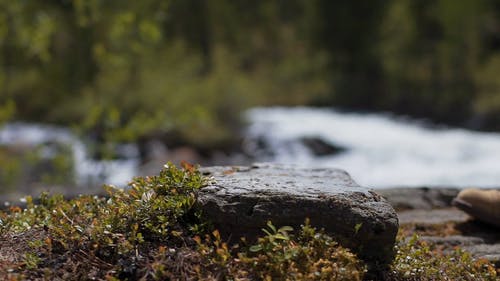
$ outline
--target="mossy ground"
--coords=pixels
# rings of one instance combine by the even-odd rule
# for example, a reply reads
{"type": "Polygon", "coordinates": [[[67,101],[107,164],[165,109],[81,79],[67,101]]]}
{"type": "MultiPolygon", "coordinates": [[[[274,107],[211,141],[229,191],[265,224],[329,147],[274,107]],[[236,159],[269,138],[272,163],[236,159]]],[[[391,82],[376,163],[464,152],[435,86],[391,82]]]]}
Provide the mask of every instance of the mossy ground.
{"type": "MultiPolygon", "coordinates": [[[[366,265],[351,252],[334,241],[331,237],[312,227],[306,221],[301,229],[295,231],[288,227],[277,228],[270,222],[264,228],[263,236],[255,243],[248,243],[243,240],[237,245],[228,246],[221,238],[217,230],[213,229],[208,222],[204,221],[195,204],[197,191],[205,182],[205,178],[193,167],[186,164],[181,170],[168,163],[158,176],[135,178],[126,190],[116,189],[110,186],[106,187],[109,197],[87,196],[66,200],[60,196],[49,196],[44,194],[35,201],[27,196],[25,208],[14,207],[0,212],[0,280],[7,280],[247,280],[361,280],[366,277],[366,265]]],[[[398,240],[397,253],[394,263],[381,275],[384,280],[497,280],[500,271],[486,260],[477,260],[459,249],[449,254],[443,253],[439,248],[419,240],[409,228],[402,228],[398,240]]]]}

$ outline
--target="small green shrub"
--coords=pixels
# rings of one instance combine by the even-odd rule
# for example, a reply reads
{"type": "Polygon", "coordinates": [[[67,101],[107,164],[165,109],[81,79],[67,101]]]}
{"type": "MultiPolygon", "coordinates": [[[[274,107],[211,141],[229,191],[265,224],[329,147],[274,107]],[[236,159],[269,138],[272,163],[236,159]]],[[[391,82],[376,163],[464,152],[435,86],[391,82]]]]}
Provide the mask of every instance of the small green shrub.
{"type": "Polygon", "coordinates": [[[481,280],[498,280],[498,273],[494,266],[486,260],[478,259],[474,259],[469,253],[457,248],[452,253],[446,254],[436,247],[418,239],[418,235],[414,235],[406,241],[400,241],[396,247],[397,253],[387,280],[468,280],[472,281],[481,280]]]}
{"type": "MultiPolygon", "coordinates": [[[[8,213],[0,212],[1,223],[0,234],[15,233],[21,235],[30,231],[44,232],[44,249],[37,249],[38,253],[43,250],[53,254],[66,255],[70,253],[85,253],[88,259],[96,259],[105,264],[118,265],[115,272],[126,271],[131,263],[136,263],[135,259],[146,249],[148,243],[167,242],[174,245],[183,243],[179,237],[195,229],[200,229],[197,213],[192,208],[195,201],[195,191],[203,185],[204,179],[196,169],[187,165],[181,170],[168,163],[158,176],[134,179],[130,184],[130,188],[125,190],[117,189],[111,186],[106,187],[110,198],[83,196],[70,200],[64,200],[61,195],[51,196],[43,193],[39,199],[39,204],[35,204],[30,196],[25,198],[27,206],[24,210],[13,206],[8,213]]],[[[26,253],[23,270],[33,270],[38,265],[45,265],[32,253],[26,253]]]]}
{"type": "Polygon", "coordinates": [[[267,234],[258,240],[257,244],[249,247],[249,251],[245,252],[239,254],[239,261],[251,267],[258,280],[362,280],[366,269],[365,265],[353,254],[347,249],[342,247],[329,236],[315,230],[306,222],[296,237],[289,234],[293,229],[285,226],[277,229],[270,221],[267,225],[268,229],[262,229],[267,234]]]}
{"type": "MultiPolygon", "coordinates": [[[[249,246],[234,245],[230,247],[222,241],[219,232],[215,230],[203,240],[199,236],[193,237],[197,244],[196,251],[188,255],[191,259],[190,274],[187,278],[191,277],[197,280],[362,280],[366,270],[365,265],[348,250],[340,246],[328,236],[311,227],[307,221],[296,235],[291,234],[292,228],[285,226],[277,229],[272,223],[268,221],[267,228],[263,230],[265,235],[257,240],[256,244],[249,246]]],[[[155,272],[155,276],[169,276],[165,267],[159,267],[155,272]]],[[[247,244],[244,239],[242,244],[247,244]]]]}

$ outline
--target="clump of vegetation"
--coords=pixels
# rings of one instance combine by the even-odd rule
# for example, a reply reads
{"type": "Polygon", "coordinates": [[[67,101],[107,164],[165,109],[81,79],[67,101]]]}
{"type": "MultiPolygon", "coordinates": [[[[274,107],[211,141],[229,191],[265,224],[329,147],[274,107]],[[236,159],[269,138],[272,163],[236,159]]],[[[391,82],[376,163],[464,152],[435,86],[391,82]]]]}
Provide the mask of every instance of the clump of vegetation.
{"type": "Polygon", "coordinates": [[[61,272],[62,276],[50,276],[62,278],[69,273],[80,278],[87,278],[88,270],[99,269],[95,274],[102,278],[107,275],[123,278],[137,275],[138,265],[147,261],[146,255],[154,243],[168,242],[172,246],[182,245],[185,233],[195,233],[200,230],[203,224],[198,224],[197,213],[191,208],[195,202],[195,190],[202,186],[203,178],[195,169],[189,166],[182,170],[168,163],[158,176],[134,179],[127,190],[117,189],[111,186],[106,187],[110,197],[83,196],[70,200],[64,200],[62,196],[49,197],[46,193],[41,195],[37,205],[30,196],[26,198],[27,207],[23,210],[13,206],[8,213],[1,213],[1,224],[0,233],[5,237],[29,237],[33,235],[41,237],[29,243],[37,247],[27,247],[23,260],[13,268],[33,277],[45,277],[51,267],[66,264],[78,267],[78,270],[67,268],[61,272]]]}
{"type": "MultiPolygon", "coordinates": [[[[82,196],[67,201],[61,195],[50,196],[43,194],[36,200],[26,197],[26,208],[14,207],[0,212],[0,280],[23,280],[28,279],[51,280],[55,279],[68,280],[94,279],[103,280],[362,280],[367,276],[365,263],[324,233],[310,226],[308,221],[295,233],[291,227],[276,228],[270,221],[264,231],[264,235],[253,244],[243,239],[240,244],[230,245],[226,244],[218,231],[213,229],[196,208],[196,193],[207,181],[195,167],[184,163],[182,170],[168,163],[158,176],[133,179],[128,189],[122,190],[107,185],[108,197],[82,196]]],[[[496,269],[486,261],[473,259],[467,254],[458,250],[448,255],[443,254],[415,237],[408,242],[401,237],[395,262],[384,275],[387,280],[434,280],[438,279],[493,280],[499,275],[496,269]]]]}
{"type": "Polygon", "coordinates": [[[285,226],[278,229],[268,222],[268,230],[264,229],[265,236],[258,239],[258,243],[249,248],[249,253],[241,253],[238,258],[244,263],[250,265],[255,271],[259,280],[271,280],[275,279],[294,280],[362,280],[366,270],[366,266],[352,253],[347,249],[342,247],[329,236],[315,230],[307,222],[303,225],[297,237],[291,236],[287,233],[293,229],[285,226]]]}
{"type": "Polygon", "coordinates": [[[444,254],[441,249],[424,241],[420,241],[417,235],[413,235],[412,237],[401,242],[396,246],[397,254],[392,266],[391,271],[386,278],[388,280],[481,280],[498,280],[499,272],[491,263],[484,259],[475,259],[468,253],[457,247],[452,253],[444,254]]]}

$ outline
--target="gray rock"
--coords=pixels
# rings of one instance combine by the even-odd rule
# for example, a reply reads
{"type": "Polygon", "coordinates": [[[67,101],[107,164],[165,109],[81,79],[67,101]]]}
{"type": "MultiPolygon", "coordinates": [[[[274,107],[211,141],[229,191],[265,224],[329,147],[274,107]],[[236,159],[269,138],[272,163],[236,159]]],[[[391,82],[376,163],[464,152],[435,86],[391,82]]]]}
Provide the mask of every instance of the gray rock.
{"type": "Polygon", "coordinates": [[[484,258],[494,263],[500,263],[500,243],[495,243],[493,244],[482,244],[468,245],[464,247],[464,251],[465,250],[469,252],[474,256],[478,258],[484,258]]]}
{"type": "Polygon", "coordinates": [[[443,245],[448,246],[448,248],[459,246],[463,247],[466,246],[473,246],[486,244],[484,239],[480,237],[476,237],[457,235],[451,235],[449,236],[444,237],[430,236],[421,236],[420,239],[427,242],[439,245],[443,245]]]}
{"type": "Polygon", "coordinates": [[[308,169],[276,164],[256,164],[249,167],[213,167],[201,169],[204,174],[213,176],[213,182],[200,190],[198,202],[204,212],[225,237],[235,241],[241,236],[252,239],[261,234],[261,230],[269,219],[276,226],[291,226],[298,230],[308,217],[314,227],[322,228],[337,239],[343,245],[352,249],[363,259],[371,264],[385,264],[393,259],[393,248],[398,227],[398,219],[394,210],[386,200],[369,189],[357,185],[346,172],[336,169],[308,169]]]}
{"type": "Polygon", "coordinates": [[[320,137],[302,137],[301,139],[300,137],[300,142],[309,149],[310,152],[316,156],[329,156],[331,155],[340,153],[345,151],[347,149],[332,144],[328,142],[327,142],[320,137]]]}
{"type": "Polygon", "coordinates": [[[396,210],[419,209],[429,210],[436,208],[443,208],[450,207],[453,199],[460,191],[460,189],[456,188],[435,187],[431,188],[426,187],[414,188],[404,187],[400,188],[378,189],[377,193],[386,198],[389,202],[396,210]]]}
{"type": "Polygon", "coordinates": [[[398,216],[400,225],[409,223],[424,224],[442,224],[448,222],[454,222],[459,223],[466,222],[469,218],[469,216],[463,212],[457,209],[453,208],[445,208],[443,209],[434,209],[430,210],[426,209],[414,209],[406,210],[398,212],[398,216]]]}
{"type": "MultiPolygon", "coordinates": [[[[481,237],[472,236],[454,235],[444,237],[428,236],[421,236],[420,240],[433,244],[444,246],[443,251],[444,253],[449,254],[454,251],[455,251],[457,246],[463,250],[471,254],[473,258],[481,259],[485,259],[495,264],[500,265],[500,242],[492,242],[485,239],[481,237]]],[[[406,241],[408,241],[409,237],[406,241]]]]}

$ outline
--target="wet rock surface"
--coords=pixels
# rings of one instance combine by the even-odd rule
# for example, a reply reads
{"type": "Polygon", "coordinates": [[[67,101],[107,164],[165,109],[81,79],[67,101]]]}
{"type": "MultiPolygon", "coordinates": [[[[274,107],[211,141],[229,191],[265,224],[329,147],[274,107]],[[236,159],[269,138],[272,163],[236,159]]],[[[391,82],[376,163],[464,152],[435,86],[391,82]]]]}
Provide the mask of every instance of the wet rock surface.
{"type": "Polygon", "coordinates": [[[436,188],[432,190],[427,188],[412,189],[404,188],[399,189],[377,190],[381,194],[397,209],[400,225],[402,229],[409,229],[421,235],[421,239],[439,246],[445,251],[454,251],[456,247],[460,248],[471,253],[475,258],[481,258],[488,259],[500,267],[500,228],[495,227],[481,222],[469,216],[460,210],[451,206],[451,202],[454,198],[453,194],[457,195],[460,189],[450,188],[436,188]]]}
{"type": "Polygon", "coordinates": [[[336,169],[308,169],[276,164],[257,164],[251,166],[229,167],[215,167],[203,168],[202,172],[213,177],[213,182],[200,190],[198,202],[204,212],[225,237],[236,242],[241,236],[251,239],[262,233],[261,229],[269,219],[277,226],[291,226],[298,230],[308,217],[312,225],[319,228],[324,228],[326,232],[337,238],[341,244],[354,250],[362,258],[371,263],[387,263],[393,258],[393,248],[398,227],[398,222],[395,211],[386,200],[368,188],[360,187],[346,172],[336,169]]]}

